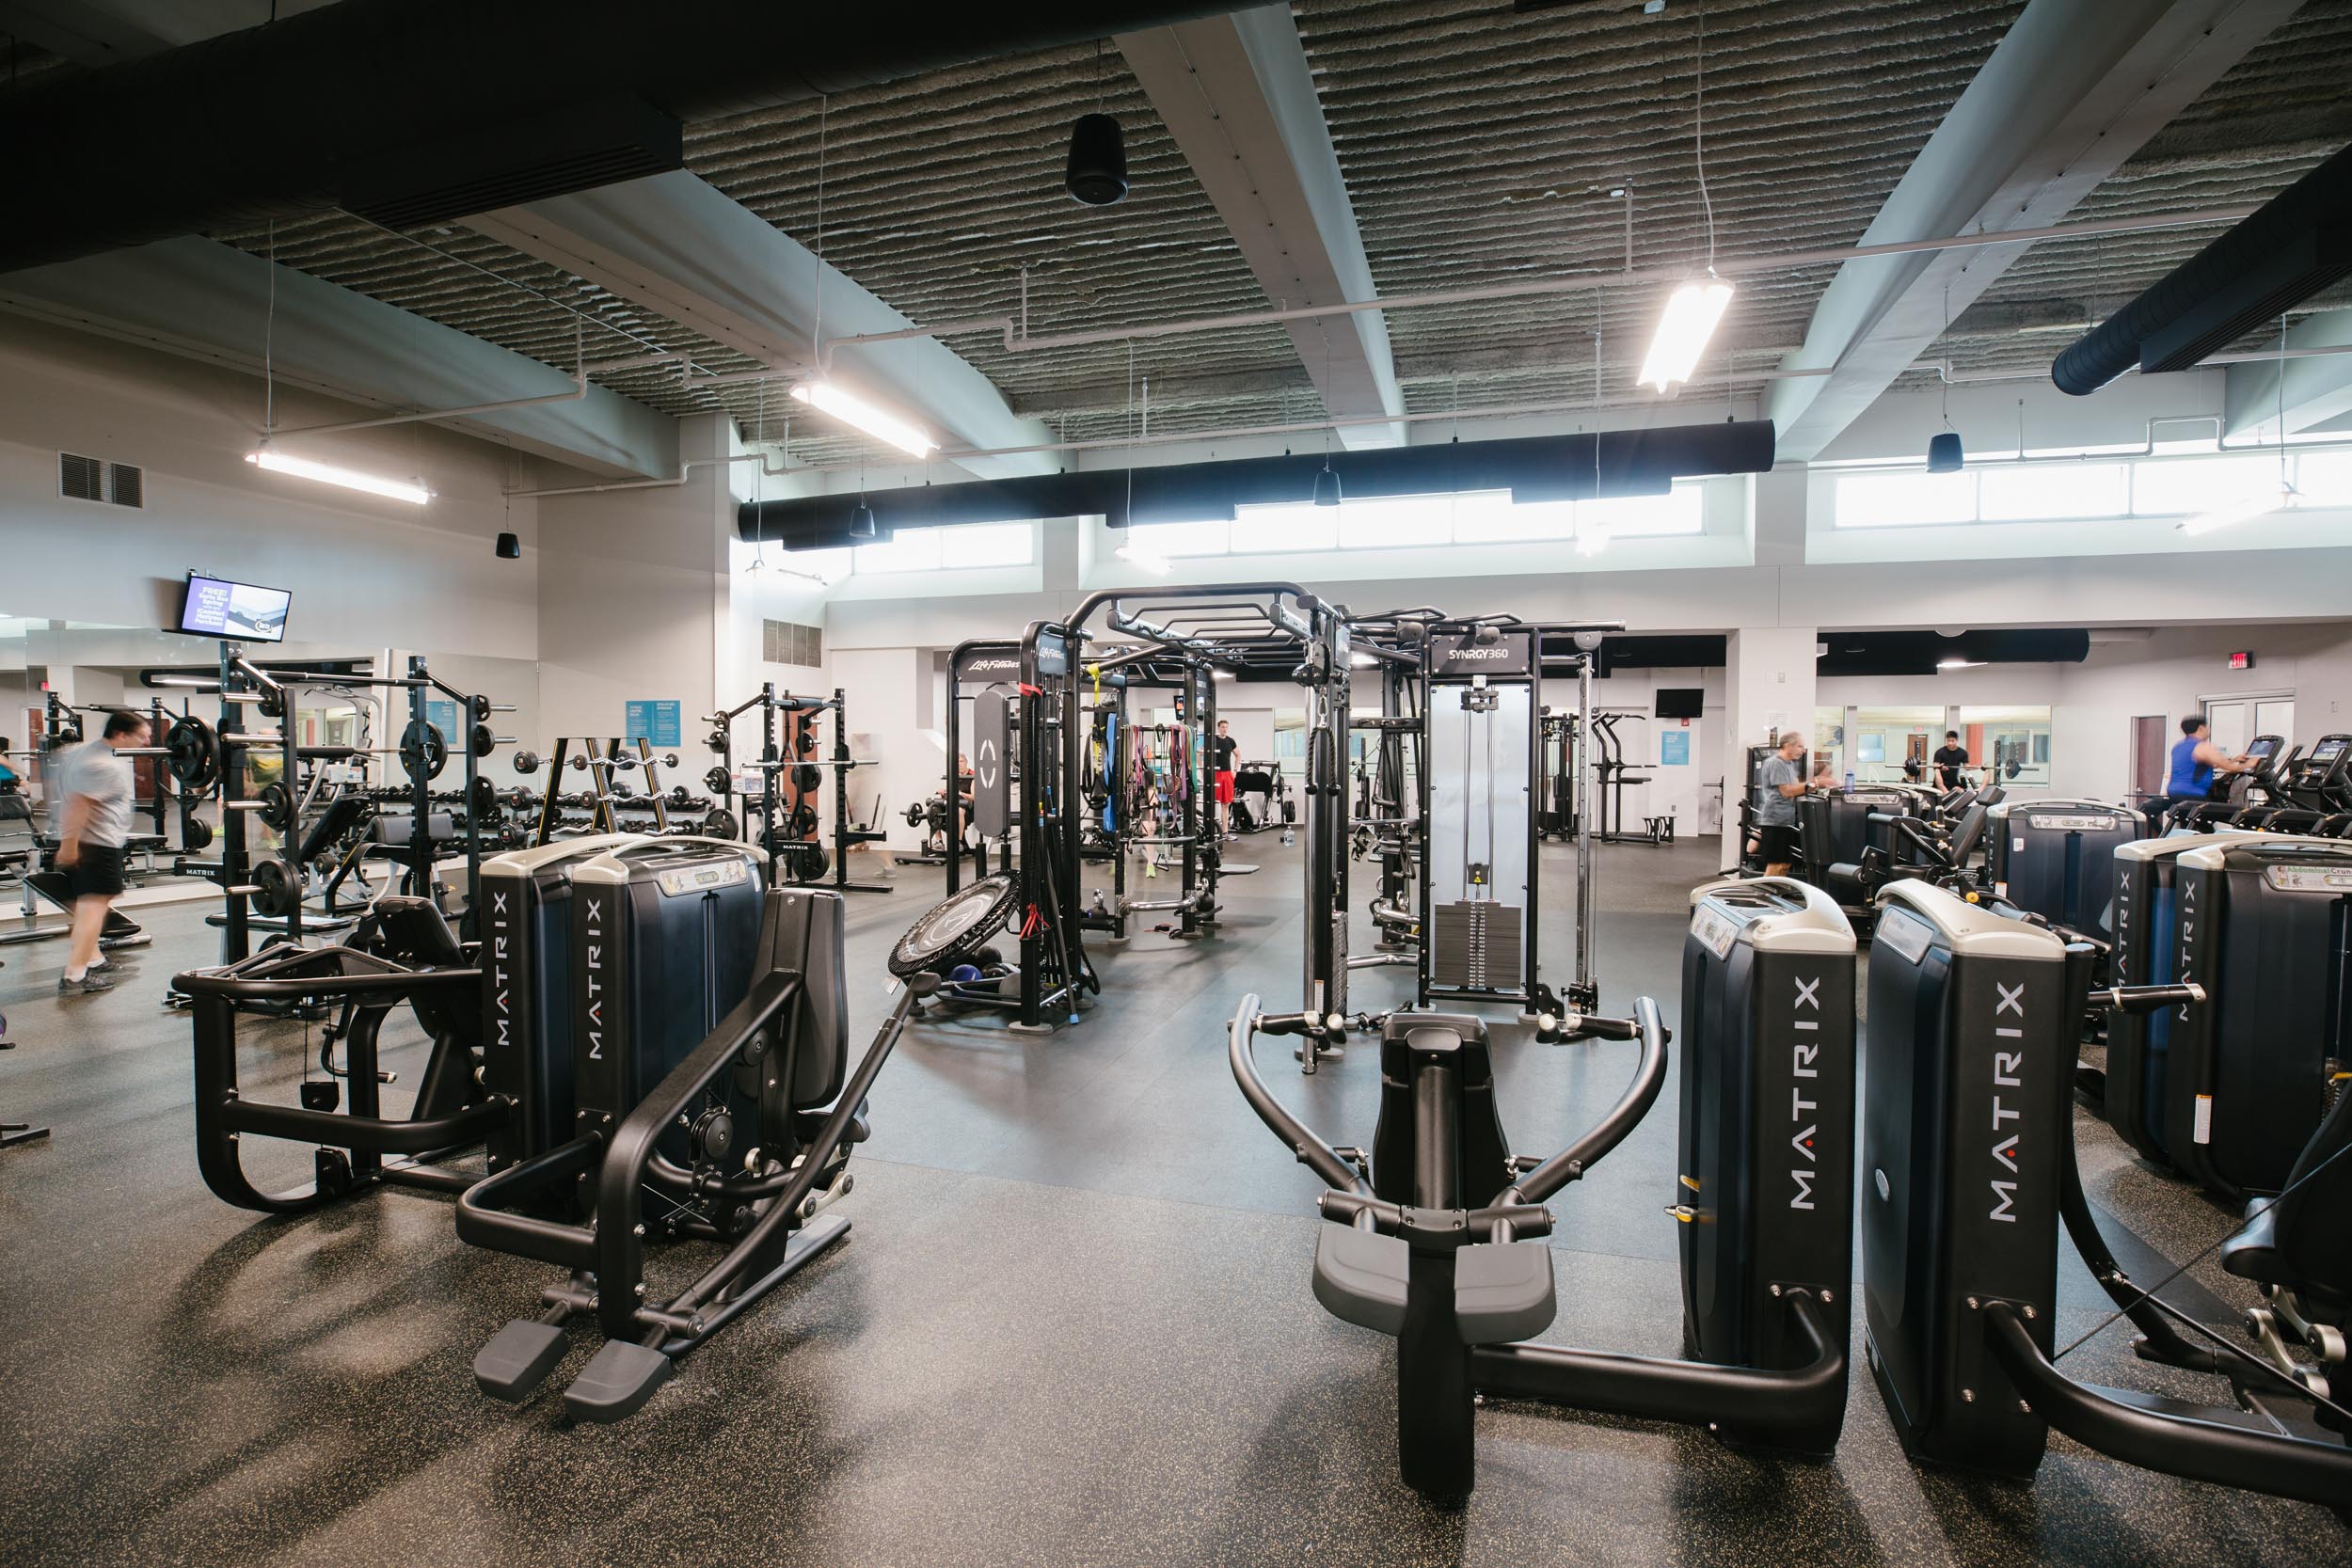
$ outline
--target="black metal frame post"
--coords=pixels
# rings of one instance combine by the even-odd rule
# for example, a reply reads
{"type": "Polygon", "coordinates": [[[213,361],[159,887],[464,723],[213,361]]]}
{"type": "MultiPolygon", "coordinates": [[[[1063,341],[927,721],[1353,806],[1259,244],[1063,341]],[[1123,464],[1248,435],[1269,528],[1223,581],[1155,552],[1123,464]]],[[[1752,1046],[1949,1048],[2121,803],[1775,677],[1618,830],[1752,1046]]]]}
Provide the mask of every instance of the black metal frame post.
{"type": "Polygon", "coordinates": [[[828,763],[834,788],[834,877],[831,886],[837,891],[887,893],[895,891],[889,883],[851,882],[848,875],[848,854],[855,844],[886,840],[886,832],[855,828],[849,810],[849,782],[853,770],[867,764],[851,756],[848,739],[844,689],[834,688],[829,705],[833,732],[832,755],[828,763]]]}

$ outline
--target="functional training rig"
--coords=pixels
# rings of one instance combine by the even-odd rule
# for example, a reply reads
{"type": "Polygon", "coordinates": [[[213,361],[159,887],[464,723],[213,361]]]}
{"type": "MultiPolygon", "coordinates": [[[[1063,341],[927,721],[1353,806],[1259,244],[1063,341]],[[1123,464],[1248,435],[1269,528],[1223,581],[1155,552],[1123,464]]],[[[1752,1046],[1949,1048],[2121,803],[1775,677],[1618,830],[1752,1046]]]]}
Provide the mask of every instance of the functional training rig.
{"type": "Polygon", "coordinates": [[[744,839],[759,846],[770,858],[771,875],[779,882],[830,885],[835,892],[891,892],[889,883],[850,881],[848,858],[854,846],[886,840],[887,832],[855,823],[849,808],[851,771],[873,765],[871,759],[853,758],[849,742],[844,690],[821,698],[781,693],[768,681],[758,692],[735,706],[705,717],[712,728],[707,746],[721,758],[704,780],[730,822],[739,822],[744,839]],[[760,716],[759,753],[755,760],[736,762],[734,724],[755,708],[760,716]],[[831,850],[819,842],[820,816],[816,801],[829,776],[832,787],[831,850]],[[831,723],[831,746],[823,756],[818,728],[820,720],[831,723]],[[757,776],[747,785],[744,775],[757,776]]]}
{"type": "Polygon", "coordinates": [[[1399,1460],[1404,1481],[1433,1499],[1459,1498],[1475,1486],[1474,1403],[1481,1393],[1706,1425],[1739,1442],[1803,1453],[1827,1452],[1841,1428],[1846,1392],[1847,1288],[1852,1260],[1851,1132],[1854,1088],[1851,931],[1830,899],[1795,881],[1718,883],[1699,891],[1685,951],[1682,1006],[1692,1047],[1681,1075],[1679,1231],[1684,1303],[1684,1358],[1644,1357],[1525,1342],[1557,1314],[1548,1199],[1626,1139],[1659,1098],[1666,1077],[1668,1038],[1653,1001],[1639,998],[1629,1021],[1569,1013],[1539,1039],[1638,1039],[1641,1051],[1630,1085],[1587,1134],[1546,1160],[1512,1156],[1503,1133],[1486,1027],[1473,1016],[1397,1011],[1382,1026],[1381,1106],[1372,1150],[1336,1148],[1280,1105],[1255,1069],[1255,1035],[1298,1033],[1303,1016],[1268,1017],[1247,996],[1230,1027],[1230,1064],[1245,1098],[1278,1138],[1327,1182],[1312,1277],[1318,1302],[1339,1318],[1397,1339],[1399,1460]]]}
{"type": "Polygon", "coordinates": [[[2344,1349],[2352,1265],[2344,1215],[2352,1208],[2352,1097],[2342,1098],[2291,1166],[2285,1191],[2223,1247],[2224,1268],[2263,1285],[2269,1303],[2248,1316],[2264,1354],[2245,1353],[2137,1286],[2112,1257],[2084,1197],[2074,1154],[2070,1094],[2077,1022],[2092,1001],[2126,1015],[2206,1000],[2197,983],[2091,990],[2094,950],[1922,881],[1890,883],[1869,961],[1868,1099],[1863,1115],[1863,1258],[1870,1364],[1906,1452],[1916,1459],[2023,1478],[2038,1468],[2050,1427],[2126,1462],[2180,1476],[2324,1504],[2352,1518],[2352,1412],[2344,1349]],[[2215,1405],[2075,1382],[2058,1370],[2054,1336],[2061,1223],[2099,1285],[2143,1334],[2133,1348],[2146,1360],[2229,1377],[2231,1402],[2215,1405]],[[2289,1356],[2289,1337],[2315,1352],[2316,1365],[2289,1356]],[[2208,1350],[2182,1337],[2185,1326],[2213,1340],[2208,1350]]]}

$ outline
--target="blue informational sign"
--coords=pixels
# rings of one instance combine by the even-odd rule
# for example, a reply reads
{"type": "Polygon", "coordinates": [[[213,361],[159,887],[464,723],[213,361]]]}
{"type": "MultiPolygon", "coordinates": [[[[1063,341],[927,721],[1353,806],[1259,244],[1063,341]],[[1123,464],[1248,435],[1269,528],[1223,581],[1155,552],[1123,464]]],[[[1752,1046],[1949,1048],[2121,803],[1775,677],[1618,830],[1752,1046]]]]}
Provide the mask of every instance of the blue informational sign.
{"type": "Polygon", "coordinates": [[[427,696],[424,703],[425,720],[437,729],[453,751],[462,751],[464,744],[459,735],[459,706],[454,700],[442,697],[427,696]]]}
{"type": "Polygon", "coordinates": [[[1691,759],[1689,732],[1682,730],[1670,730],[1661,735],[1661,765],[1665,766],[1689,766],[1691,759]]]}
{"type": "Polygon", "coordinates": [[[675,747],[681,744],[681,703],[674,699],[631,699],[625,703],[624,738],[632,741],[642,739],[656,747],[675,747]]]}

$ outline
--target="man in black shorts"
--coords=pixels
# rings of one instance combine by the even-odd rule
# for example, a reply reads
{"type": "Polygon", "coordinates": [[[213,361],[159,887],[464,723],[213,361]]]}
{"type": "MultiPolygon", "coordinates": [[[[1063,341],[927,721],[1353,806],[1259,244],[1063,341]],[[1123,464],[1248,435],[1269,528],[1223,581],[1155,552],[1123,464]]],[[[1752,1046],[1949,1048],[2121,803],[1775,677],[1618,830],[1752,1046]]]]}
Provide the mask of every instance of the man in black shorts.
{"type": "Polygon", "coordinates": [[[1774,754],[1765,761],[1759,779],[1760,789],[1754,818],[1757,831],[1756,849],[1768,877],[1787,876],[1797,858],[1798,837],[1795,801],[1806,792],[1803,764],[1808,742],[1804,735],[1792,731],[1782,736],[1774,754]]]}
{"type": "Polygon", "coordinates": [[[1232,837],[1232,809],[1235,797],[1235,757],[1237,743],[1230,735],[1230,721],[1219,721],[1215,735],[1208,739],[1212,773],[1213,794],[1218,809],[1218,832],[1222,836],[1232,837]]]}
{"type": "Polygon", "coordinates": [[[56,822],[56,867],[66,873],[73,903],[70,951],[65,974],[58,986],[59,994],[97,992],[111,989],[114,982],[103,973],[114,966],[99,953],[99,940],[112,901],[123,892],[123,851],[131,831],[135,784],[131,762],[118,753],[123,749],[147,746],[150,733],[147,721],[135,713],[111,711],[99,737],[62,753],[51,768],[52,799],[63,802],[56,822]]]}

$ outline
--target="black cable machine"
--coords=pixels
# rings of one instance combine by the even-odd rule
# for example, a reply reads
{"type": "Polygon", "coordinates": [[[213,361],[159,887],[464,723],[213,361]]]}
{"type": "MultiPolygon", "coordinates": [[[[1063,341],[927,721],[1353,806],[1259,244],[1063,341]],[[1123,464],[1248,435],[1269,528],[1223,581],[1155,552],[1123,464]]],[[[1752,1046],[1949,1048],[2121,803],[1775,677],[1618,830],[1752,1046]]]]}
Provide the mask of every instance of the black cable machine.
{"type": "Polygon", "coordinates": [[[1629,1355],[1525,1342],[1557,1315],[1548,1199],[1625,1140],[1658,1099],[1667,1075],[1667,1032],[1648,997],[1622,1021],[1569,1012],[1537,1033],[1540,1040],[1638,1039],[1641,1049],[1629,1087],[1581,1138],[1548,1159],[1513,1156],[1502,1129],[1486,1024],[1474,1017],[1399,1010],[1383,1024],[1380,1111],[1371,1148],[1337,1149],[1281,1105],[1257,1073],[1252,1048],[1258,1033],[1295,1035],[1314,1024],[1309,1015],[1264,1016],[1255,996],[1244,998],[1229,1031],[1229,1062],[1242,1093],[1276,1137],[1326,1182],[1313,1270],[1314,1296],[1333,1316],[1396,1339],[1398,1453],[1404,1481],[1431,1498],[1457,1499],[1475,1486],[1474,1405],[1483,1393],[1705,1425],[1738,1443],[1803,1453],[1827,1452],[1843,1424],[1852,1250],[1853,934],[1830,898],[1800,882],[1724,882],[1698,890],[1683,957],[1683,1018],[1691,1055],[1681,1071],[1678,1232],[1684,1295],[1684,1357],[1629,1355]]]}
{"type": "Polygon", "coordinates": [[[2027,1479],[2038,1469],[2051,1426],[2090,1447],[2148,1469],[2325,1505],[2352,1521],[2352,1378],[2344,1359],[2352,1264],[2343,1216],[2352,1210],[2352,1095],[2342,1096],[2284,1172],[2280,1196],[2249,1205],[2249,1223],[2222,1245],[2223,1267],[2264,1287],[2268,1304],[2248,1315],[2261,1354],[2247,1352],[2133,1282],[2097,1230],[2076,1167],[2071,1093],[2078,1021],[2092,1003],[2129,1016],[2209,1001],[2197,980],[2093,991],[2094,949],[1923,881],[1889,883],[1869,962],[1868,1094],[1863,1117],[1863,1274],[1871,1365],[1906,1453],[1920,1460],[2027,1479]],[[2231,1402],[2215,1404],[2075,1382],[2057,1363],[2090,1335],[2055,1348],[2060,1225],[2104,1291],[2141,1333],[2136,1354],[2174,1369],[2225,1375],[2231,1402]],[[2291,1338],[2315,1358],[2292,1357],[2291,1338]]]}

